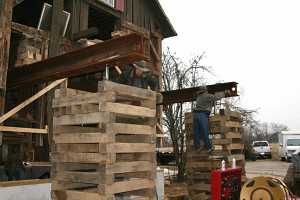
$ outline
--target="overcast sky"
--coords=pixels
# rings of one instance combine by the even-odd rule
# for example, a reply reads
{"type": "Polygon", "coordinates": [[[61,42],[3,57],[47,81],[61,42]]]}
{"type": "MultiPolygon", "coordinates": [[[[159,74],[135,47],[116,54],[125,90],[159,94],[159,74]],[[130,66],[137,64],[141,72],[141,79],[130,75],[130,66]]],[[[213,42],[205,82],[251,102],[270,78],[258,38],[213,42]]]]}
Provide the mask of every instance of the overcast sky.
{"type": "Polygon", "coordinates": [[[300,12],[300,0],[187,0],[183,1],[165,0],[160,0],[162,5],[179,35],[178,36],[164,41],[164,47],[168,46],[182,58],[188,58],[194,55],[200,54],[205,51],[206,57],[203,63],[209,66],[212,66],[216,76],[213,81],[235,81],[239,83],[240,90],[242,90],[242,106],[251,109],[259,108],[258,119],[265,122],[274,122],[286,124],[293,130],[300,130],[300,12]]]}

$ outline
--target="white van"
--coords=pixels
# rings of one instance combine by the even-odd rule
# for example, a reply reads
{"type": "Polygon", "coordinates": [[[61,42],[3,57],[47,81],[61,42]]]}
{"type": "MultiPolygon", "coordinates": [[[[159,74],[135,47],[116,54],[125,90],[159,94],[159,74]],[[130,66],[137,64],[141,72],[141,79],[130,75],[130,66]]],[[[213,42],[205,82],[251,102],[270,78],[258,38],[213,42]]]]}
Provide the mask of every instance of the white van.
{"type": "Polygon", "coordinates": [[[300,131],[282,131],[279,135],[279,143],[280,147],[279,151],[279,155],[282,160],[287,160],[291,159],[293,153],[299,148],[300,148],[300,131]]]}

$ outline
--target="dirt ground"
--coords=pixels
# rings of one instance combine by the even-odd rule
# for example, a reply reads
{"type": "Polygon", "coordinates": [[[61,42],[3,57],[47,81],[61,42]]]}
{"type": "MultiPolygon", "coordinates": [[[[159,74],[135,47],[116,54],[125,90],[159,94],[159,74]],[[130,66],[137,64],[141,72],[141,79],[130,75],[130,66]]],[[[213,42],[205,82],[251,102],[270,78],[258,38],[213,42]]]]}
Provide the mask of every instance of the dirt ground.
{"type": "Polygon", "coordinates": [[[278,178],[282,180],[285,178],[288,172],[288,170],[291,165],[291,163],[279,161],[267,160],[256,160],[258,161],[251,162],[247,162],[246,165],[246,174],[248,178],[252,178],[258,176],[273,176],[278,178]]]}

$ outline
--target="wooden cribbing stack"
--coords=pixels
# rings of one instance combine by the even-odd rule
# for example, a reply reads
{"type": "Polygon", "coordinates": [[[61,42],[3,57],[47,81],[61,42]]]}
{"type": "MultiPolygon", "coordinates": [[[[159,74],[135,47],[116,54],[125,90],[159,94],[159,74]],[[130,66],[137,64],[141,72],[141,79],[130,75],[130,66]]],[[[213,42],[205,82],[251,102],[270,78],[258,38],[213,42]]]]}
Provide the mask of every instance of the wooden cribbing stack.
{"type": "Polygon", "coordinates": [[[56,91],[55,98],[53,102],[54,116],[54,148],[51,156],[53,165],[52,178],[52,196],[57,200],[75,200],[114,199],[119,196],[131,199],[155,199],[155,179],[156,165],[155,154],[156,112],[156,93],[148,90],[122,85],[107,81],[99,82],[99,88],[97,93],[91,93],[67,89],[61,89],[56,91]]]}
{"type": "Polygon", "coordinates": [[[222,115],[215,115],[210,118],[210,134],[212,138],[213,152],[210,154],[205,150],[198,151],[194,149],[193,124],[193,117],[192,113],[186,113],[185,118],[185,124],[187,140],[186,142],[187,146],[187,180],[189,195],[192,200],[200,200],[211,199],[211,184],[210,186],[211,173],[213,170],[220,169],[222,160],[225,160],[228,167],[230,167],[232,163],[232,159],[235,158],[237,162],[237,167],[242,167],[244,170],[245,158],[243,152],[244,146],[241,141],[241,134],[240,130],[241,126],[239,113],[230,111],[222,115]]]}
{"type": "Polygon", "coordinates": [[[210,195],[211,191],[210,181],[211,171],[220,167],[221,162],[216,159],[211,159],[209,154],[206,150],[198,151],[200,150],[195,150],[194,145],[193,119],[193,113],[186,113],[185,118],[186,141],[187,149],[187,161],[186,165],[187,171],[187,185],[189,196],[192,200],[207,200],[211,199],[210,195]]]}
{"type": "Polygon", "coordinates": [[[221,110],[221,114],[215,115],[210,118],[210,134],[212,134],[212,141],[214,148],[213,154],[216,155],[223,156],[227,166],[231,167],[233,158],[235,158],[237,167],[242,168],[243,175],[245,176],[245,164],[244,145],[242,141],[241,128],[241,117],[240,113],[226,110],[226,111],[221,110]]]}

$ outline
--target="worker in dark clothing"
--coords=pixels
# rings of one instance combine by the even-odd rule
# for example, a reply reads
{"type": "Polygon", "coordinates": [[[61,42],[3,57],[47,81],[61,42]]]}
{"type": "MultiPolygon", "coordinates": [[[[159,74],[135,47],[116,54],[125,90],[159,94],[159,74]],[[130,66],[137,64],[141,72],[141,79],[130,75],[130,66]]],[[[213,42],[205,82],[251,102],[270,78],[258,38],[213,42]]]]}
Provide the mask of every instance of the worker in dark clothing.
{"type": "Polygon", "coordinates": [[[25,168],[22,160],[21,155],[18,151],[18,149],[15,145],[15,147],[13,147],[12,151],[8,157],[7,160],[4,165],[4,168],[8,178],[8,181],[21,180],[25,178],[25,168]]]}
{"type": "Polygon", "coordinates": [[[215,104],[216,101],[221,99],[221,98],[225,97],[225,93],[221,92],[213,94],[209,94],[206,88],[207,87],[201,87],[199,91],[197,93],[196,106],[193,111],[193,121],[194,139],[194,143],[195,149],[199,149],[200,150],[204,148],[205,147],[209,152],[212,150],[212,146],[209,137],[209,118],[212,108],[215,104]]]}

